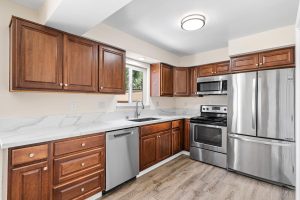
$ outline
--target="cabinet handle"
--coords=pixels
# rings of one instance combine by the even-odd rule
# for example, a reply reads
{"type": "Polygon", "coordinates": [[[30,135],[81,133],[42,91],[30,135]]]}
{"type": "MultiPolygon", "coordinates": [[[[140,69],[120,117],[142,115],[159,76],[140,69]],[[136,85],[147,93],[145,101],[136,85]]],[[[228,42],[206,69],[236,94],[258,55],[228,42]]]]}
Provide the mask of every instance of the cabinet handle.
{"type": "Polygon", "coordinates": [[[102,91],[103,87],[103,86],[101,86],[100,88],[102,91]]]}
{"type": "Polygon", "coordinates": [[[84,167],[85,165],[85,163],[81,163],[81,166],[84,167]]]}
{"type": "Polygon", "coordinates": [[[81,188],[81,192],[84,192],[85,190],[85,188],[81,188]]]}
{"type": "Polygon", "coordinates": [[[63,86],[63,83],[58,84],[61,86],[63,86]]]}
{"type": "Polygon", "coordinates": [[[85,147],[86,145],[87,144],[83,143],[82,142],[81,147],[85,147]]]}
{"type": "Polygon", "coordinates": [[[69,84],[65,84],[63,85],[67,87],[68,85],[69,84]]]}
{"type": "Polygon", "coordinates": [[[44,167],[43,170],[43,171],[47,171],[48,169],[48,167],[44,167]]]}
{"type": "Polygon", "coordinates": [[[258,62],[256,65],[257,66],[259,66],[258,62]]]}
{"type": "Polygon", "coordinates": [[[34,153],[30,153],[29,156],[31,158],[32,158],[36,155],[34,153]]]}

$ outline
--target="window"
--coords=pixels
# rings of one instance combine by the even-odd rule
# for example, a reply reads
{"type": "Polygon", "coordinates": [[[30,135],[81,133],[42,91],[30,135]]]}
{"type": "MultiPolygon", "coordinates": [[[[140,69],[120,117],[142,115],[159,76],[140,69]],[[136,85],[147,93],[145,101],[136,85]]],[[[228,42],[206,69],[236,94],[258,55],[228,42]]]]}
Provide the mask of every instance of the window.
{"type": "Polygon", "coordinates": [[[142,101],[145,105],[147,101],[147,69],[145,68],[135,66],[128,64],[126,66],[126,75],[125,79],[126,89],[126,93],[123,95],[118,95],[117,98],[117,102],[119,106],[128,105],[134,105],[134,102],[138,101],[142,101]]]}

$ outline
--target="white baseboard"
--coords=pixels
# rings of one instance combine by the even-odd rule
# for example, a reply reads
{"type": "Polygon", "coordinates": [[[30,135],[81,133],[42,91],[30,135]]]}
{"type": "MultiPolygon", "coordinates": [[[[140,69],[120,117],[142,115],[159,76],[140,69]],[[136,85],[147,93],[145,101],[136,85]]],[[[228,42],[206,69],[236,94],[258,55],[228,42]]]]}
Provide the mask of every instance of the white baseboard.
{"type": "Polygon", "coordinates": [[[186,151],[182,151],[178,153],[158,163],[140,172],[137,176],[137,178],[142,176],[155,169],[174,159],[180,156],[181,155],[185,155],[189,156],[190,154],[191,153],[186,151]]]}
{"type": "Polygon", "coordinates": [[[99,193],[98,193],[86,199],[87,200],[100,200],[102,196],[102,192],[101,192],[99,193]]]}

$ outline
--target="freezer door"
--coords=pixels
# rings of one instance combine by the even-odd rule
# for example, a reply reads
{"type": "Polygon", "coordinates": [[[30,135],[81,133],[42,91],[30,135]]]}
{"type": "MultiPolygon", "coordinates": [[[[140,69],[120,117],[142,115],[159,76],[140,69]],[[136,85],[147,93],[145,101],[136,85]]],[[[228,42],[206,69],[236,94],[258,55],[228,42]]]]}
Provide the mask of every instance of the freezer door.
{"type": "Polygon", "coordinates": [[[228,99],[228,129],[229,133],[242,134],[247,135],[256,136],[256,112],[257,106],[256,108],[257,88],[257,72],[251,72],[247,73],[234,74],[229,78],[228,99]]]}
{"type": "Polygon", "coordinates": [[[294,71],[293,67],[288,69],[281,69],[261,71],[258,72],[258,99],[257,106],[258,104],[257,125],[257,136],[262,137],[276,139],[280,139],[284,140],[295,141],[295,135],[294,128],[295,130],[294,119],[294,97],[294,71]]]}
{"type": "Polygon", "coordinates": [[[266,139],[263,139],[255,137],[244,136],[229,134],[228,143],[228,168],[234,170],[253,176],[271,181],[280,183],[286,185],[295,186],[295,143],[293,142],[282,141],[266,139]]]}

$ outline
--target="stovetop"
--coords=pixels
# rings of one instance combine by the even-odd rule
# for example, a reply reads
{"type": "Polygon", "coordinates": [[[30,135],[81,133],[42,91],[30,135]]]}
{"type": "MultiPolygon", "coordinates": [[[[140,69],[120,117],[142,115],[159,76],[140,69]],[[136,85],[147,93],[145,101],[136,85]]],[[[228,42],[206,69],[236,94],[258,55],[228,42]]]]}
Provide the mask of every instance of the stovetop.
{"type": "Polygon", "coordinates": [[[220,117],[212,116],[199,116],[195,117],[192,117],[190,120],[190,122],[194,123],[205,124],[211,125],[224,126],[226,127],[227,125],[227,117],[225,116],[220,117]]]}

